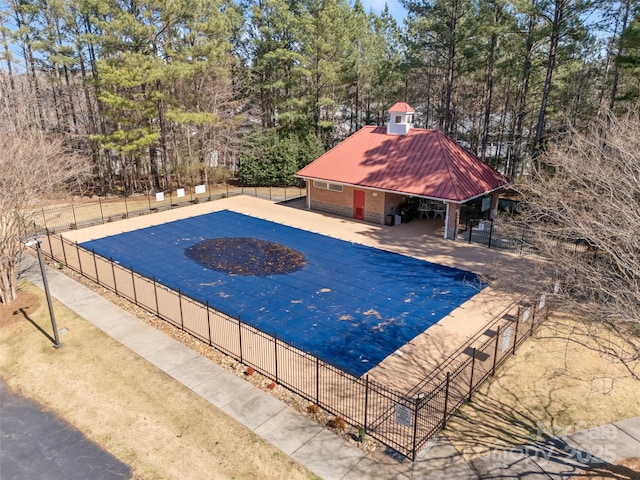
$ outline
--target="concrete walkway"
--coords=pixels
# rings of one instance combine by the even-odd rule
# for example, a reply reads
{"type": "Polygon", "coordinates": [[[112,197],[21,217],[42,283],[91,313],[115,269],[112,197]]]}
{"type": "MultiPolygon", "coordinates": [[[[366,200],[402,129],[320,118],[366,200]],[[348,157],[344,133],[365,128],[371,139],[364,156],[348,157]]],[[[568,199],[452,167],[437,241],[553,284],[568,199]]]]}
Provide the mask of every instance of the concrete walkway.
{"type": "MultiPolygon", "coordinates": [[[[387,451],[368,456],[362,451],[283,403],[121,309],[102,297],[56,270],[48,268],[47,272],[51,294],[59,301],[150,362],[268,441],[298,462],[324,479],[360,480],[373,479],[451,479],[464,480],[491,478],[512,479],[563,479],[576,475],[586,466],[601,465],[605,462],[613,463],[620,459],[640,455],[640,417],[634,418],[543,442],[534,443],[506,452],[494,452],[467,463],[443,436],[413,462],[387,451]]],[[[42,279],[36,262],[27,257],[22,276],[41,287],[42,279]]]]}

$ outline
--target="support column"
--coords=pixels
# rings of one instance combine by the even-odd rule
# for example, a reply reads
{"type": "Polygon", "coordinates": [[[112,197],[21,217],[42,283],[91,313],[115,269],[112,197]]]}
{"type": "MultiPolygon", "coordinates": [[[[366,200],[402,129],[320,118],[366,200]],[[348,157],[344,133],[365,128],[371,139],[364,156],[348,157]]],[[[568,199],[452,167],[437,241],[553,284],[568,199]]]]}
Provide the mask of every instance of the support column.
{"type": "Polygon", "coordinates": [[[460,212],[461,206],[460,204],[447,202],[446,205],[445,228],[444,237],[446,239],[454,239],[459,221],[460,212]]]}
{"type": "Polygon", "coordinates": [[[491,195],[490,219],[495,219],[497,215],[498,212],[499,194],[498,192],[494,192],[491,195]]]}
{"type": "Polygon", "coordinates": [[[307,210],[311,210],[311,189],[312,183],[311,185],[312,180],[306,180],[306,208],[307,210]]]}

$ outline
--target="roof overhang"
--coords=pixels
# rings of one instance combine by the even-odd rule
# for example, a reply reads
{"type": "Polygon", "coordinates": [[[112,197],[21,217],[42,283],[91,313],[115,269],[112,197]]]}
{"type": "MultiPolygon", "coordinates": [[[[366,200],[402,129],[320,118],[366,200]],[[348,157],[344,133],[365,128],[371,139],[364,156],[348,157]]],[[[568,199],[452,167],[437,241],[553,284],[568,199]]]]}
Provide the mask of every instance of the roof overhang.
{"type": "Polygon", "coordinates": [[[295,178],[299,178],[305,180],[314,180],[332,183],[338,185],[348,186],[360,189],[395,194],[404,195],[417,198],[422,198],[430,200],[434,200],[461,205],[468,202],[503,189],[507,187],[509,183],[506,183],[491,190],[479,194],[461,201],[437,197],[432,197],[409,192],[384,189],[381,188],[364,186],[359,184],[354,184],[331,180],[325,178],[294,175],[295,178]]]}

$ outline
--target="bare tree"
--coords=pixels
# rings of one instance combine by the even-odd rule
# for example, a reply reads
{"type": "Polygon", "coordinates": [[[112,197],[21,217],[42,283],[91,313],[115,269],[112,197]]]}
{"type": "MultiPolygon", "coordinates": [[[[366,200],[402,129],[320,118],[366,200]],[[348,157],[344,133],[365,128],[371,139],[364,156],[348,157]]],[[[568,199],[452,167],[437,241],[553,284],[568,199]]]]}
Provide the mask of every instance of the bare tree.
{"type": "Polygon", "coordinates": [[[16,267],[19,256],[24,247],[23,241],[34,232],[29,220],[36,201],[41,202],[63,191],[70,183],[81,178],[86,171],[86,162],[84,158],[75,155],[65,148],[62,139],[46,137],[42,132],[35,130],[16,131],[11,129],[4,129],[0,126],[0,202],[0,303],[9,304],[16,299],[16,267]]]}
{"type": "MultiPolygon", "coordinates": [[[[524,290],[545,291],[557,281],[559,305],[582,319],[607,324],[622,342],[640,334],[640,120],[637,111],[616,117],[612,115],[596,123],[587,133],[572,131],[541,157],[540,170],[517,187],[524,200],[521,213],[501,221],[501,228],[507,230],[513,226],[530,231],[532,242],[543,260],[537,264],[537,272],[503,268],[494,273],[492,281],[503,286],[520,285],[524,290]]],[[[628,342],[626,362],[640,359],[637,343],[628,342]]]]}

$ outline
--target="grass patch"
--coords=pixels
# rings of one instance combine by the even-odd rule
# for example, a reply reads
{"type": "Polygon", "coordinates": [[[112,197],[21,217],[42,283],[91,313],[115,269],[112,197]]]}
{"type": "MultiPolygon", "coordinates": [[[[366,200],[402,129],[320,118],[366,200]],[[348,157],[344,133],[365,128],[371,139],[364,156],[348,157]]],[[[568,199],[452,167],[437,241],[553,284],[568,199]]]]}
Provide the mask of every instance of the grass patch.
{"type": "Polygon", "coordinates": [[[241,478],[246,479],[302,479],[317,478],[313,474],[209,403],[59,303],[53,301],[58,328],[68,330],[60,336],[63,347],[57,351],[42,331],[52,333],[44,294],[38,288],[26,282],[20,282],[18,301],[9,307],[0,305],[0,373],[10,387],[36,400],[59,415],[119,459],[132,467],[135,478],[154,478],[188,480],[241,478]]]}
{"type": "Polygon", "coordinates": [[[558,436],[599,425],[640,415],[638,396],[640,389],[640,359],[634,359],[628,342],[640,343],[640,339],[621,339],[602,325],[587,324],[565,315],[552,315],[540,328],[537,333],[520,347],[515,356],[507,360],[498,373],[474,394],[472,402],[464,405],[448,424],[445,433],[457,449],[468,459],[495,449],[506,449],[549,437],[558,436]]]}

